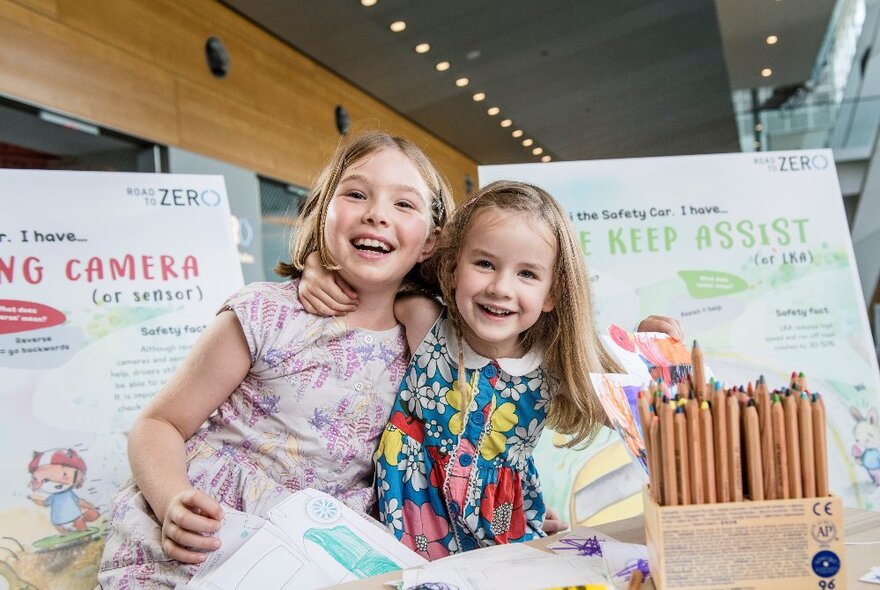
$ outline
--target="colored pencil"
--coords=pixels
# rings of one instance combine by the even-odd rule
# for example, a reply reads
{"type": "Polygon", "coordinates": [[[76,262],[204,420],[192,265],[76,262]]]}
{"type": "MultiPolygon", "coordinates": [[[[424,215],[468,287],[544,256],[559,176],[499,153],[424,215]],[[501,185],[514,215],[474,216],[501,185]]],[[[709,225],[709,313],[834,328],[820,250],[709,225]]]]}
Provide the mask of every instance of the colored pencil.
{"type": "Polygon", "coordinates": [[[714,449],[715,445],[712,415],[708,401],[703,401],[700,406],[700,423],[701,427],[700,431],[703,450],[702,456],[704,466],[702,472],[705,494],[706,503],[715,503],[717,500],[716,489],[715,456],[714,449]]]}
{"type": "Polygon", "coordinates": [[[801,392],[798,402],[798,421],[801,461],[801,469],[803,497],[808,498],[816,497],[815,456],[812,411],[812,402],[805,392],[801,392]]]}
{"type": "Polygon", "coordinates": [[[730,491],[730,501],[743,501],[743,478],[741,444],[741,421],[739,401],[735,392],[727,397],[727,421],[728,425],[727,432],[730,491]]]}
{"type": "Polygon", "coordinates": [[[814,454],[816,466],[816,491],[817,497],[827,497],[829,492],[827,462],[826,421],[824,404],[820,403],[821,398],[814,394],[813,397],[813,409],[812,414],[814,449],[814,454]]]}
{"type": "Polygon", "coordinates": [[[785,432],[787,455],[789,488],[790,498],[803,498],[803,484],[801,474],[800,453],[799,448],[800,440],[798,428],[797,400],[792,393],[788,392],[783,399],[783,406],[785,418],[785,432]]]}
{"type": "Polygon", "coordinates": [[[744,428],[746,451],[746,462],[748,471],[749,497],[754,501],[764,500],[764,489],[759,419],[754,401],[750,401],[743,411],[744,428]]]}

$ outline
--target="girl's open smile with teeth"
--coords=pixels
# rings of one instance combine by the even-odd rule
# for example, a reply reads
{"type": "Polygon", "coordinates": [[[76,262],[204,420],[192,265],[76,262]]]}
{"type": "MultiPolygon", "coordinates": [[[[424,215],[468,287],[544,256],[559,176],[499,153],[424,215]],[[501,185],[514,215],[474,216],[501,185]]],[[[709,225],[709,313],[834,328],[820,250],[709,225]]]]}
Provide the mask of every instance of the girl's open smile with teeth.
{"type": "Polygon", "coordinates": [[[351,241],[356,248],[387,253],[392,251],[394,248],[387,243],[377,239],[361,238],[357,238],[351,241]]]}

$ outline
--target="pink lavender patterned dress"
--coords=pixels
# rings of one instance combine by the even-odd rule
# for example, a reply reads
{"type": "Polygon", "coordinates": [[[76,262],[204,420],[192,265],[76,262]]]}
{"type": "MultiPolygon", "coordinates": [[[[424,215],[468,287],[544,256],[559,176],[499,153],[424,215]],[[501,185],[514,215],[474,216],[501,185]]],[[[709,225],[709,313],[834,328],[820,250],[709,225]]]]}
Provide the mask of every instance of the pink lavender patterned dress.
{"type": "MultiPolygon", "coordinates": [[[[381,332],[350,328],[339,319],[315,316],[304,311],[297,295],[297,281],[282,283],[258,283],[249,285],[226,301],[222,310],[233,310],[242,325],[251,355],[251,368],[246,379],[186,444],[189,477],[194,486],[217,499],[224,506],[261,515],[288,494],[308,486],[332,494],[357,511],[369,512],[375,503],[372,458],[407,365],[405,336],[400,326],[381,332]]],[[[197,568],[170,559],[160,547],[161,526],[133,480],[121,487],[113,500],[111,521],[98,578],[104,589],[164,588],[188,581],[197,568]]]]}

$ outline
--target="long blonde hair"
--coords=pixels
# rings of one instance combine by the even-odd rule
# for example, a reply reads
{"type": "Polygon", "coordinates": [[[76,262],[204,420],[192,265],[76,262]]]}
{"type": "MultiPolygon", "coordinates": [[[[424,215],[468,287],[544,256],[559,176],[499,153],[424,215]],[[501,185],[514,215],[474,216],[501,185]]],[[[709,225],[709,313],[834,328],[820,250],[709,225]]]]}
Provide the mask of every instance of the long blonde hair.
{"type": "Polygon", "coordinates": [[[467,331],[455,301],[455,274],[460,250],[478,212],[489,209],[529,214],[545,224],[555,241],[557,255],[553,271],[550,295],[556,303],[553,310],[542,313],[538,321],[521,335],[521,342],[525,351],[535,346],[544,351],[544,365],[549,374],[567,384],[568,391],[554,396],[548,415],[548,426],[571,437],[565,446],[571,447],[592,441],[604,421],[604,414],[589,377],[589,372],[620,372],[619,368],[602,346],[594,325],[592,296],[584,259],[568,215],[551,195],[534,185],[510,181],[497,181],[483,188],[456,211],[448,223],[432,260],[448,310],[449,319],[459,337],[465,336],[467,331]]]}
{"type": "MultiPolygon", "coordinates": [[[[350,166],[382,149],[397,149],[412,161],[429,189],[430,226],[429,231],[437,231],[443,227],[454,207],[452,192],[447,181],[421,149],[408,139],[377,131],[368,131],[341,143],[316,179],[304,201],[289,244],[291,263],[279,262],[275,269],[276,274],[287,277],[299,277],[308,255],[317,250],[323,267],[337,271],[340,267],[329,252],[324,230],[329,204],[345,172],[350,166]]],[[[421,282],[420,264],[407,275],[407,280],[421,282]]]]}

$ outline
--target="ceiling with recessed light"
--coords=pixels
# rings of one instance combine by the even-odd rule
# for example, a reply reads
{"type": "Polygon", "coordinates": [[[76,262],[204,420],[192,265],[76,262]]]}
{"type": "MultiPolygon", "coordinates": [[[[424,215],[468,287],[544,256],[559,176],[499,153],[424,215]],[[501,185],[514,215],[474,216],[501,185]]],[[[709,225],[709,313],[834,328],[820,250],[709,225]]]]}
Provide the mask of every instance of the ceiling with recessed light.
{"type": "Polygon", "coordinates": [[[227,5],[379,99],[482,164],[668,155],[740,151],[730,94],[732,88],[796,84],[808,79],[824,37],[835,0],[450,0],[436,1],[379,0],[369,7],[356,0],[224,0],[227,5]],[[775,44],[766,43],[769,35],[777,35],[775,44]]]}

